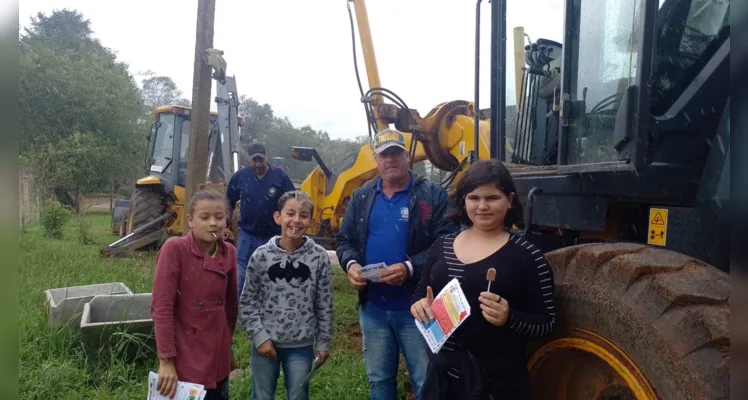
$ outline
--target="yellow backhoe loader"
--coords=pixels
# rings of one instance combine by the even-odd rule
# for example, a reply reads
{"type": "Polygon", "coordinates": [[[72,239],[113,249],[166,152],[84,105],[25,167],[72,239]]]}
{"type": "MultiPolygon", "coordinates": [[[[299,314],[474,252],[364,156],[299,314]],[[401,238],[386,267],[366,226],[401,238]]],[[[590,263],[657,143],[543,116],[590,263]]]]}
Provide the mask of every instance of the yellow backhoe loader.
{"type": "MultiPolygon", "coordinates": [[[[152,245],[170,235],[181,235],[185,201],[185,192],[188,164],[187,154],[190,134],[191,108],[173,105],[156,108],[154,114],[155,120],[151,131],[145,165],[147,176],[136,181],[134,191],[130,200],[116,200],[111,222],[112,232],[122,237],[100,250],[103,255],[115,257],[123,256],[134,250],[152,245]]],[[[225,193],[225,186],[238,168],[239,130],[244,120],[238,116],[238,98],[235,77],[218,74],[214,76],[217,84],[216,101],[218,111],[210,114],[208,165],[205,181],[206,187],[225,193]]],[[[230,229],[224,234],[224,238],[231,241],[237,234],[230,229]]]]}
{"type": "MultiPolygon", "coordinates": [[[[520,35],[515,53],[524,56],[517,71],[518,101],[509,130],[506,123],[506,0],[491,0],[491,102],[489,113],[478,111],[479,66],[475,67],[476,99],[440,103],[423,117],[389,89],[381,88],[364,0],[346,0],[355,10],[370,89],[360,94],[373,132],[392,125],[405,133],[414,161],[425,159],[450,174],[443,184],[450,187],[473,160],[501,159],[511,170],[526,213],[519,233],[545,251],[556,278],[558,328],[549,339],[531,345],[528,363],[536,398],[566,400],[593,399],[728,399],[730,391],[730,293],[727,231],[730,196],[729,62],[730,58],[729,2],[708,0],[565,0],[563,14],[564,44],[541,38],[525,46],[520,35]]],[[[319,209],[317,235],[328,237],[331,246],[350,195],[365,182],[377,175],[370,147],[366,146],[331,169],[321,163],[301,185],[319,209]]],[[[318,156],[312,148],[293,148],[293,157],[305,160],[318,156]]],[[[476,32],[480,32],[481,0],[476,2],[476,32]]]]}

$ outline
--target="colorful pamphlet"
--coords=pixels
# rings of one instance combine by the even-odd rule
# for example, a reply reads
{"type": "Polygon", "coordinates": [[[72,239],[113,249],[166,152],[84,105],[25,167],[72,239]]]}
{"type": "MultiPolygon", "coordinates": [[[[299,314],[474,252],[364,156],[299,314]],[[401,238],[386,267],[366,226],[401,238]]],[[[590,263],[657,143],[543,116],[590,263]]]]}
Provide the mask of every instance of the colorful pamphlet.
{"type": "MultiPolygon", "coordinates": [[[[174,400],[204,400],[206,393],[203,385],[178,381],[176,393],[174,400]]],[[[149,388],[147,400],[171,400],[166,396],[161,395],[158,391],[158,374],[151,371],[149,374],[148,388],[149,388]]]]}
{"type": "Polygon", "coordinates": [[[415,321],[418,328],[424,337],[430,348],[433,353],[438,353],[446,341],[454,332],[470,315],[470,306],[462,290],[458,280],[454,278],[438,293],[430,307],[435,318],[428,323],[424,324],[416,319],[415,321]]]}

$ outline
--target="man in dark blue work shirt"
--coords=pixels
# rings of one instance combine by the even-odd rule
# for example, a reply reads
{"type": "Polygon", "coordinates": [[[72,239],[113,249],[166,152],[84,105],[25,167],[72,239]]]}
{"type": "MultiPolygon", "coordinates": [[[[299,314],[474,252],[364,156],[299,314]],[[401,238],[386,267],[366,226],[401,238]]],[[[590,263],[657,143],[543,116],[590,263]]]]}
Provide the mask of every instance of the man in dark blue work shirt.
{"type": "Polygon", "coordinates": [[[238,289],[241,296],[245,280],[247,264],[252,253],[260,246],[268,242],[272,236],[280,234],[280,228],[273,219],[273,214],[277,209],[279,199],[285,192],[294,190],[294,184],[282,169],[272,166],[268,163],[266,147],[261,143],[253,141],[248,148],[250,166],[239,170],[232,177],[227,188],[227,197],[230,209],[229,215],[233,215],[233,210],[238,200],[240,204],[239,235],[237,245],[238,271],[238,289]]]}
{"type": "Polygon", "coordinates": [[[365,184],[353,194],[349,203],[336,240],[337,255],[351,285],[359,291],[359,316],[364,342],[364,360],[369,382],[371,400],[394,400],[397,396],[397,375],[399,352],[403,352],[416,397],[419,400],[428,364],[428,348],[410,313],[411,301],[431,244],[440,236],[457,231],[458,227],[445,218],[450,206],[446,191],[440,186],[412,174],[409,169],[409,158],[402,133],[389,129],[378,133],[374,139],[374,152],[379,177],[365,184]],[[361,265],[384,263],[388,266],[378,283],[361,278],[361,265]]]}

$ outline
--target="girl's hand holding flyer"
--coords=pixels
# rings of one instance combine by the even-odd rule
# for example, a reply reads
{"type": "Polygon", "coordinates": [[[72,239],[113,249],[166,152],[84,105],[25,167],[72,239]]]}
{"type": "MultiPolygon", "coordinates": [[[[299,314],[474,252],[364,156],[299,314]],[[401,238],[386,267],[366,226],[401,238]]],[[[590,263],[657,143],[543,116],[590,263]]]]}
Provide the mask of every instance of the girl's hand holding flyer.
{"type": "Polygon", "coordinates": [[[428,323],[424,323],[415,318],[415,322],[420,332],[421,332],[433,353],[438,353],[442,346],[450,336],[470,315],[470,306],[460,286],[459,281],[455,278],[450,281],[440,292],[434,299],[430,307],[435,318],[428,323]]]}
{"type": "MultiPolygon", "coordinates": [[[[179,381],[177,385],[177,389],[174,400],[204,400],[206,393],[203,385],[179,381]]],[[[158,381],[158,374],[154,372],[149,372],[149,390],[147,400],[172,400],[167,397],[160,394],[157,389],[158,381]]]]}

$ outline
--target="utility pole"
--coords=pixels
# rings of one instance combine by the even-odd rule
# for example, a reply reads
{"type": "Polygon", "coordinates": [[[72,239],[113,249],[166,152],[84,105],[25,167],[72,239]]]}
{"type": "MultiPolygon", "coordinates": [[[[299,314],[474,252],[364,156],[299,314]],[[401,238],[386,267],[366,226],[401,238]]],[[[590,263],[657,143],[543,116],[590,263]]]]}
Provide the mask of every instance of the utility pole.
{"type": "Polygon", "coordinates": [[[185,204],[182,222],[183,234],[186,235],[189,231],[187,215],[187,208],[193,194],[199,191],[200,185],[206,181],[209,149],[209,122],[212,78],[211,69],[207,62],[206,50],[213,47],[215,7],[215,0],[198,0],[198,8],[197,19],[192,99],[190,135],[188,150],[188,162],[187,166],[185,204]]]}

